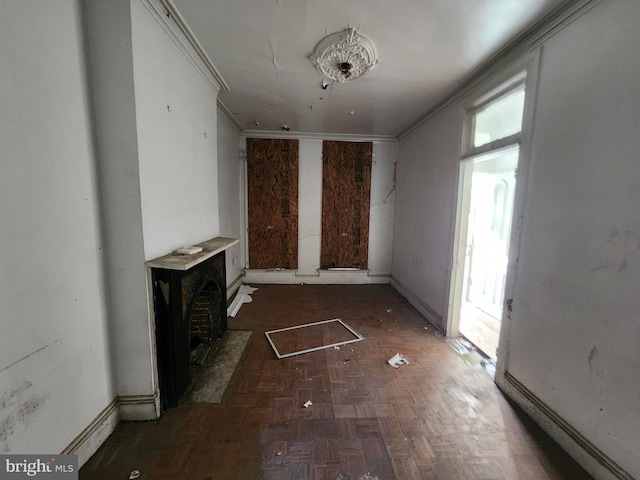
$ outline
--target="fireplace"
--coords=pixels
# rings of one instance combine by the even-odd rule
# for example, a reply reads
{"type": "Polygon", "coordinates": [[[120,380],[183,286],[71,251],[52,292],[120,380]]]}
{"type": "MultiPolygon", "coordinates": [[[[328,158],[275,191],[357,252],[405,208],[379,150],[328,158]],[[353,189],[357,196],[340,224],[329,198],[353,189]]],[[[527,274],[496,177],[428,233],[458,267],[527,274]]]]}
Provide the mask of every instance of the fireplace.
{"type": "Polygon", "coordinates": [[[191,367],[193,359],[192,353],[208,343],[221,339],[227,330],[227,310],[225,249],[239,241],[235,239],[218,237],[195,246],[203,251],[188,255],[173,253],[148,262],[151,271],[156,332],[156,350],[161,410],[177,406],[191,383],[191,367]]]}

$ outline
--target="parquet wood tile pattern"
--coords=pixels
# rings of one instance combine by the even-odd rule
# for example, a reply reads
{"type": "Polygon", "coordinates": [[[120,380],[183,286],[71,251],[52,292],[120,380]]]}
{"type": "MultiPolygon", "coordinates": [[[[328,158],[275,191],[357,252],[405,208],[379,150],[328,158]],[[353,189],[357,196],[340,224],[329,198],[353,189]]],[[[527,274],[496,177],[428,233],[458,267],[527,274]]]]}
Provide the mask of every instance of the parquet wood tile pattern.
{"type": "Polygon", "coordinates": [[[228,320],[230,329],[250,329],[254,332],[221,404],[183,404],[166,412],[157,422],[123,423],[80,471],[80,480],[126,479],[134,468],[141,472],[140,479],[184,479],[365,480],[564,479],[587,480],[591,478],[530,420],[507,401],[481,366],[478,354],[461,355],[453,351],[417,311],[389,285],[259,285],[251,303],[243,305],[237,316],[228,320]],[[361,342],[278,360],[264,336],[264,331],[333,318],[341,318],[366,338],[361,342]],[[398,351],[408,357],[411,363],[396,369],[386,363],[398,351]],[[309,399],[313,405],[306,409],[302,405],[309,399]]]}

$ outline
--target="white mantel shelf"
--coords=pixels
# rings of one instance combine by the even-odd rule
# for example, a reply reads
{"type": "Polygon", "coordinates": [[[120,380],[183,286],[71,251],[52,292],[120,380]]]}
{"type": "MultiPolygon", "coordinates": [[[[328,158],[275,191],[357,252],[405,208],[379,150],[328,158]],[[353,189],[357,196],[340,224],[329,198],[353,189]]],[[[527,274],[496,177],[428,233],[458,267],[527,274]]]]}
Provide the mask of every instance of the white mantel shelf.
{"type": "Polygon", "coordinates": [[[175,252],[151,260],[146,263],[148,267],[172,270],[185,271],[214,256],[239,242],[239,239],[222,237],[216,237],[193,246],[202,247],[202,251],[194,254],[188,255],[179,254],[175,252]]]}

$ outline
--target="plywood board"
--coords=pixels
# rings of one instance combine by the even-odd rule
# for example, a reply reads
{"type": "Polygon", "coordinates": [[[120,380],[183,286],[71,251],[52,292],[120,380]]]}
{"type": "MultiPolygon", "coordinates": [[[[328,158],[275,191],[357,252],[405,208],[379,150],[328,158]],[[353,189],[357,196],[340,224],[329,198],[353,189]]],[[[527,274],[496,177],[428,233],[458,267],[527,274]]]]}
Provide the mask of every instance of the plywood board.
{"type": "Polygon", "coordinates": [[[329,348],[337,347],[363,340],[364,338],[348,325],[340,319],[333,319],[294,326],[265,332],[267,338],[278,358],[284,358],[329,348]]]}
{"type": "Polygon", "coordinates": [[[368,265],[368,252],[372,151],[372,142],[355,142],[323,141],[322,229],[321,250],[321,268],[345,268],[366,269],[368,265]]]}
{"type": "Polygon", "coordinates": [[[292,269],[297,268],[298,241],[298,141],[287,139],[263,139],[247,138],[248,211],[248,225],[249,267],[257,269],[279,268],[292,269]]]}

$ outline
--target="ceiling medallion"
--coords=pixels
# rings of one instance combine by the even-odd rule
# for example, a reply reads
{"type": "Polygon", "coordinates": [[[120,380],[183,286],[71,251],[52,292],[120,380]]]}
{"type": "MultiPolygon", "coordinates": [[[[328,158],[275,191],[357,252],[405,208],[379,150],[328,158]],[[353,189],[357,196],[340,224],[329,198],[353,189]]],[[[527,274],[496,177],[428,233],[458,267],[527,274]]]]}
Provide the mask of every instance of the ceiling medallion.
{"type": "Polygon", "coordinates": [[[345,30],[328,35],[318,43],[310,57],[311,61],[322,74],[340,83],[346,83],[363,75],[378,63],[377,53],[373,42],[367,37],[350,27],[345,30]]]}

